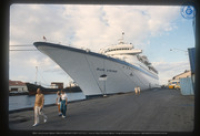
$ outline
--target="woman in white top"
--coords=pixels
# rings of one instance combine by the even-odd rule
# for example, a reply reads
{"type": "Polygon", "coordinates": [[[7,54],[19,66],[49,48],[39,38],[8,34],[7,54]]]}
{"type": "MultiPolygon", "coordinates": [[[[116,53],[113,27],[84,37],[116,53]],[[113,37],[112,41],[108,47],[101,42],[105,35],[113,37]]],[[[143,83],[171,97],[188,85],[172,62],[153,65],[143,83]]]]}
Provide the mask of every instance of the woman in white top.
{"type": "Polygon", "coordinates": [[[66,117],[67,105],[68,96],[67,95],[62,89],[61,92],[61,104],[60,109],[62,113],[62,117],[65,118],[66,117]]]}
{"type": "Polygon", "coordinates": [[[57,115],[61,116],[62,114],[60,109],[61,101],[61,94],[59,90],[57,93],[56,103],[58,106],[58,110],[59,114],[57,115]]]}

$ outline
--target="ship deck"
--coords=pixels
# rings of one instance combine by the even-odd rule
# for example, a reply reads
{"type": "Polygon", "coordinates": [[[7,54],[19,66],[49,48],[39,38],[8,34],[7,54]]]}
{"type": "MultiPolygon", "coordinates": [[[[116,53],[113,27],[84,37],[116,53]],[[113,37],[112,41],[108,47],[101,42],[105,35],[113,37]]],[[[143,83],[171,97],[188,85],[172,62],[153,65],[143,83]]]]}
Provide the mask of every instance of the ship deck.
{"type": "Polygon", "coordinates": [[[45,106],[44,112],[48,117],[47,123],[43,123],[41,120],[41,124],[35,127],[32,127],[33,123],[33,109],[26,110],[9,113],[9,125],[11,132],[16,133],[25,134],[29,133],[33,134],[57,134],[78,133],[89,133],[87,132],[96,133],[137,133],[139,134],[147,132],[158,133],[163,133],[163,134],[179,132],[192,132],[194,127],[194,96],[184,96],[180,94],[180,90],[176,90],[170,89],[164,88],[166,89],[157,89],[144,91],[139,94],[132,93],[111,95],[112,96],[92,98],[85,100],[74,102],[68,104],[67,114],[67,118],[64,119],[58,116],[57,107],[56,105],[49,106],[45,106]],[[21,131],[15,131],[17,130],[23,130],[21,131]]]}

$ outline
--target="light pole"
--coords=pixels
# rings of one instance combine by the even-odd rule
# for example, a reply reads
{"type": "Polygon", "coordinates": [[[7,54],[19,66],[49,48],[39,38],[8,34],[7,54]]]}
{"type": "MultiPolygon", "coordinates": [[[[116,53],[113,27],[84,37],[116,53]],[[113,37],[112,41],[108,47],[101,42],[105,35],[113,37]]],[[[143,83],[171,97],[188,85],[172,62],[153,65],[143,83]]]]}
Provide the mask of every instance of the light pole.
{"type": "Polygon", "coordinates": [[[170,49],[170,51],[179,51],[187,53],[185,54],[188,55],[188,51],[183,50],[179,49],[175,49],[174,47],[174,49],[170,49]]]}
{"type": "MultiPolygon", "coordinates": [[[[188,51],[183,50],[174,48],[175,49],[170,49],[170,51],[180,51],[186,53],[184,54],[188,56],[188,55],[188,51]]],[[[188,57],[188,61],[189,61],[189,57],[188,57]]]]}
{"type": "MultiPolygon", "coordinates": [[[[185,55],[188,55],[188,51],[183,50],[174,48],[175,49],[170,49],[170,51],[178,51],[185,52],[185,55]]],[[[189,60],[188,59],[188,61],[189,61],[189,60]]]]}

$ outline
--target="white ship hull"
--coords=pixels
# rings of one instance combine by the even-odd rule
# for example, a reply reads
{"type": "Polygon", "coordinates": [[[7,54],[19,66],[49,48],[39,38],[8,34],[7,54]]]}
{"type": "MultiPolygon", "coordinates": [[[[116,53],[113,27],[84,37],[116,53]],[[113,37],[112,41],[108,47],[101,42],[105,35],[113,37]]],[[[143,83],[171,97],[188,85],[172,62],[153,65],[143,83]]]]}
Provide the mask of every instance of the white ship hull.
{"type": "Polygon", "coordinates": [[[134,65],[121,60],[116,59],[100,54],[70,47],[57,44],[48,43],[44,42],[35,42],[34,45],[43,53],[50,57],[54,61],[78,84],[85,95],[93,95],[108,94],[121,93],[132,92],[136,86],[140,87],[142,91],[150,88],[159,87],[158,77],[157,74],[151,73],[148,71],[134,65]],[[106,76],[105,78],[101,78],[101,76],[106,76]]]}

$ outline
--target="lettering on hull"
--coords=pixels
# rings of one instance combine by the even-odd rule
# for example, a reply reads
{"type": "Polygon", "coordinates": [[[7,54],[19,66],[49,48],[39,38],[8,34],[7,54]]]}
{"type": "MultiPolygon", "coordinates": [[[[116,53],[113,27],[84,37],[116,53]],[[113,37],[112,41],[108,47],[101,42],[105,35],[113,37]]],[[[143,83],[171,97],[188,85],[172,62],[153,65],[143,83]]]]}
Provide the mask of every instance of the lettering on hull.
{"type": "Polygon", "coordinates": [[[98,68],[95,70],[99,71],[103,71],[110,72],[117,73],[117,70],[110,69],[98,68]]]}

